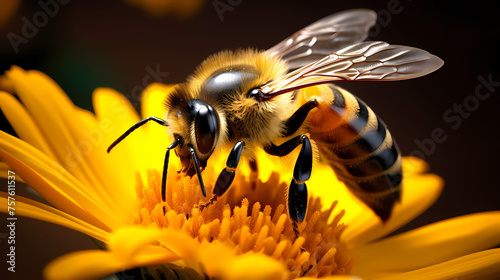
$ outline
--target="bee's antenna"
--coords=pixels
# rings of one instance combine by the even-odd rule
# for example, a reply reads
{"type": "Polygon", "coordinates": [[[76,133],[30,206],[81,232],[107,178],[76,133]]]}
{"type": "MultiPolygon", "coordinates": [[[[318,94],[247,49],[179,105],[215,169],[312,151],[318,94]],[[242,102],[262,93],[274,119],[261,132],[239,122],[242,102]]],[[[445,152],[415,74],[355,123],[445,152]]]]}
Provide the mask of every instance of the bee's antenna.
{"type": "Polygon", "coordinates": [[[165,202],[166,198],[166,182],[168,167],[169,158],[169,154],[170,150],[174,148],[180,143],[184,140],[183,139],[182,137],[178,137],[172,144],[171,143],[167,149],[167,151],[165,157],[163,170],[162,179],[161,191],[162,201],[165,202]]]}
{"type": "Polygon", "coordinates": [[[187,147],[191,153],[192,157],[195,167],[199,181],[202,192],[204,197],[206,197],[206,192],[201,174],[200,170],[199,163],[192,145],[188,144],[187,147]]]}
{"type": "Polygon", "coordinates": [[[149,121],[154,121],[161,125],[166,126],[168,126],[168,124],[165,120],[152,116],[150,117],[142,120],[137,123],[131,127],[116,140],[108,147],[107,152],[108,153],[110,152],[113,147],[114,147],[130,134],[132,132],[149,121]]]}

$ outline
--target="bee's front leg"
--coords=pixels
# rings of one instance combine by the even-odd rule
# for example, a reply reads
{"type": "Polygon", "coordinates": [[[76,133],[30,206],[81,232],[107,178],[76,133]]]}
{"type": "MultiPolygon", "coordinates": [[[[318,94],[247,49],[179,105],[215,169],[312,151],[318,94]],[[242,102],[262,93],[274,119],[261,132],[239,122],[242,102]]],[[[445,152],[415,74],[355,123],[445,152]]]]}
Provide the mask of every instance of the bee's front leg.
{"type": "Polygon", "coordinates": [[[215,202],[217,198],[223,195],[233,182],[235,176],[235,172],[239,162],[241,155],[243,149],[245,145],[245,141],[238,141],[234,146],[229,154],[226,164],[226,166],[222,171],[219,176],[214,187],[213,192],[213,197],[206,203],[195,206],[201,210],[202,210],[215,202]]]}
{"type": "Polygon", "coordinates": [[[272,143],[264,148],[267,153],[282,157],[292,152],[297,146],[302,145],[301,149],[294,168],[293,177],[289,187],[287,199],[287,207],[290,219],[291,219],[294,233],[296,239],[299,235],[298,227],[297,223],[303,221],[306,215],[308,198],[307,187],[305,183],[310,177],[312,169],[312,160],[313,156],[312,147],[309,138],[305,135],[299,135],[278,146],[277,146],[272,143]]]}

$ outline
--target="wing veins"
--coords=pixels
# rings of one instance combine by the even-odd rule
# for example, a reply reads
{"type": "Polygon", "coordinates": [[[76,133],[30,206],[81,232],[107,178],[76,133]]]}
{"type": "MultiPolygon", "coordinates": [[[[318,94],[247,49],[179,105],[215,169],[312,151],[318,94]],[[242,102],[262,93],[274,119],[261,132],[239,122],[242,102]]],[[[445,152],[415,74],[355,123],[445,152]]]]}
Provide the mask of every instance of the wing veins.
{"type": "Polygon", "coordinates": [[[443,63],[441,59],[423,50],[410,47],[395,45],[390,45],[384,42],[374,41],[376,42],[362,42],[352,45],[326,56],[319,60],[309,64],[263,86],[261,91],[270,98],[283,93],[313,85],[342,81],[365,80],[397,80],[408,79],[418,77],[434,71],[440,67],[443,63]]]}

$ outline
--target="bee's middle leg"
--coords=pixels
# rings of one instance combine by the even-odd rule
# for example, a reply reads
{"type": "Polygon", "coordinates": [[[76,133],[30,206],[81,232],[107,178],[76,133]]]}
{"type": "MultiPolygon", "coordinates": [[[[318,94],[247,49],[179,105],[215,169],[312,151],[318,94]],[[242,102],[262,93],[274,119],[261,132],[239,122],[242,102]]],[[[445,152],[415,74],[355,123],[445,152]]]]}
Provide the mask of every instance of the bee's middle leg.
{"type": "Polygon", "coordinates": [[[316,99],[312,99],[302,105],[290,118],[286,120],[284,124],[285,132],[283,133],[283,137],[291,136],[292,135],[300,128],[307,117],[308,113],[319,105],[318,101],[316,99]]]}
{"type": "Polygon", "coordinates": [[[305,215],[306,217],[308,197],[306,182],[310,177],[312,169],[312,160],[313,156],[312,147],[309,138],[305,135],[299,135],[277,146],[272,143],[263,149],[269,154],[282,157],[292,152],[297,146],[302,145],[301,149],[294,168],[293,177],[288,190],[287,205],[288,213],[292,223],[295,239],[299,237],[298,224],[296,223],[304,221],[305,215]]]}
{"type": "Polygon", "coordinates": [[[222,171],[219,176],[215,184],[213,191],[213,195],[207,203],[195,206],[201,210],[202,210],[217,201],[217,198],[221,196],[225,193],[232,183],[234,179],[236,171],[245,143],[244,141],[238,141],[234,146],[229,154],[228,158],[226,162],[226,167],[222,171]]]}

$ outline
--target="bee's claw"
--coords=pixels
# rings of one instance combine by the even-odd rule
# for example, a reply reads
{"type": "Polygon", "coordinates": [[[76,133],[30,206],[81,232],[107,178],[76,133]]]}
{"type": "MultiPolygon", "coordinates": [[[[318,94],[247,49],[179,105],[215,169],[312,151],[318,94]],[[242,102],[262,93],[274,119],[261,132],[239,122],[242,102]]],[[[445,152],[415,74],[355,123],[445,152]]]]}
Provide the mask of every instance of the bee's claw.
{"type": "Polygon", "coordinates": [[[217,202],[217,197],[218,197],[215,193],[211,199],[210,197],[210,199],[207,203],[203,204],[201,204],[195,205],[195,208],[200,209],[198,210],[203,211],[203,209],[208,207],[208,206],[213,204],[216,200],[217,202]]]}

